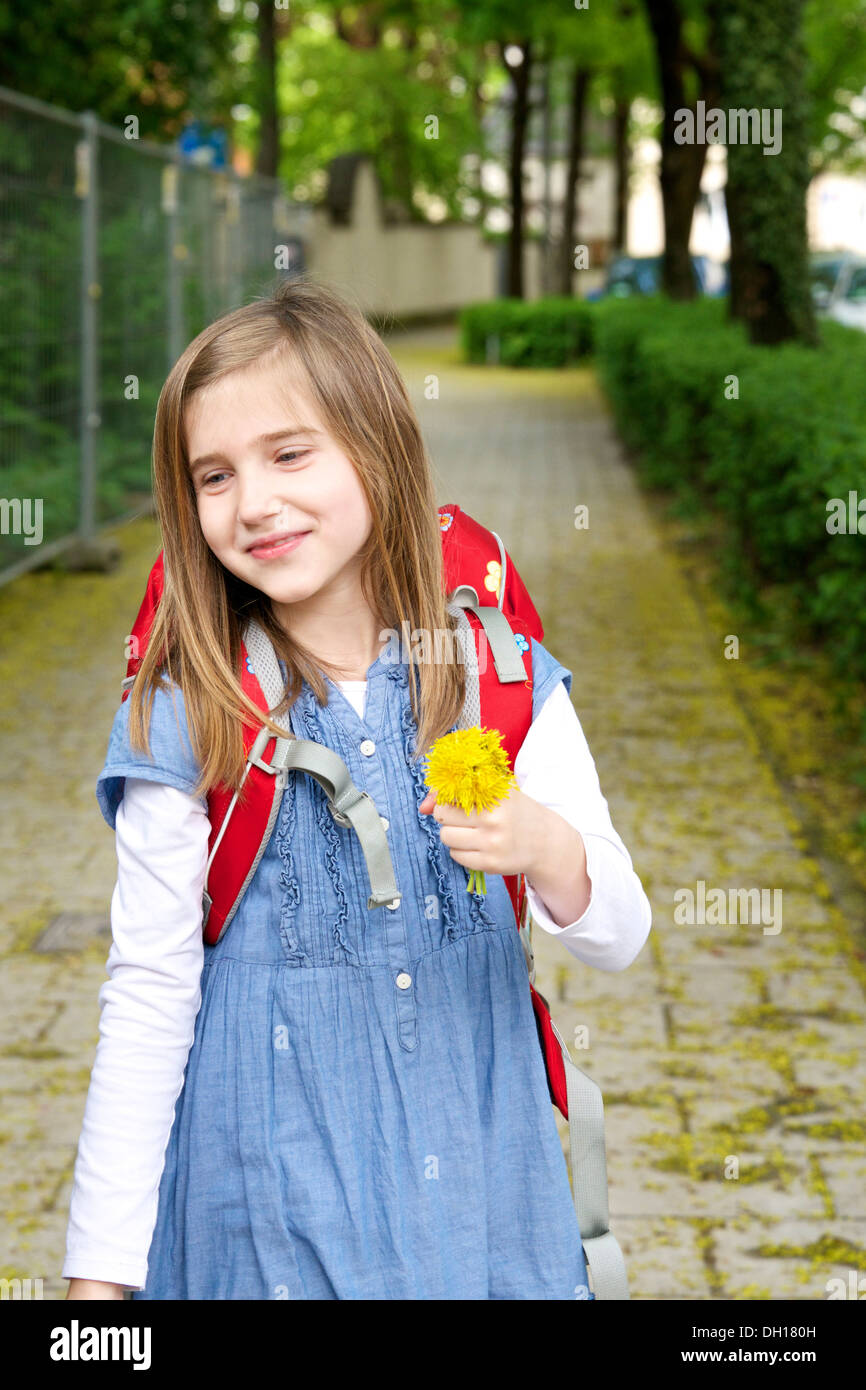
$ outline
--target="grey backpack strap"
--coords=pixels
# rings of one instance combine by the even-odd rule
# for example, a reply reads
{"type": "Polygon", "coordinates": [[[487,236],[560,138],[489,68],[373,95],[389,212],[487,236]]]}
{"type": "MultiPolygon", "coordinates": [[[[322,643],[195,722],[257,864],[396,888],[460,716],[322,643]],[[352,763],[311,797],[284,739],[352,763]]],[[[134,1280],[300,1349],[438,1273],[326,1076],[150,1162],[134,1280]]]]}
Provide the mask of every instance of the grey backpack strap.
{"type": "Polygon", "coordinates": [[[593,1291],[596,1300],[626,1300],[630,1298],[624,1257],[618,1242],[609,1228],[608,1190],[602,1093],[597,1083],[574,1064],[551,1018],[551,1026],[560,1046],[565,1068],[569,1133],[569,1150],[573,1197],[586,1262],[592,1277],[593,1291]]]}
{"type": "MultiPolygon", "coordinates": [[[[592,1280],[592,1289],[595,1301],[630,1299],[624,1256],[619,1244],[609,1228],[608,1190],[602,1093],[597,1083],[574,1064],[565,1043],[551,1018],[551,1027],[559,1045],[565,1069],[569,1134],[569,1160],[573,1198],[585,1258],[592,1280]]],[[[519,933],[526,958],[531,984],[535,983],[534,955],[531,943],[531,916],[524,900],[524,918],[519,933]]]]}
{"type": "Polygon", "coordinates": [[[449,609],[453,606],[473,611],[481,622],[493,654],[495,668],[500,681],[505,683],[526,682],[526,673],[522,657],[516,646],[513,630],[503,611],[507,571],[507,557],[504,545],[498,534],[494,531],[500,557],[500,580],[497,597],[497,606],[479,604],[479,597],[474,587],[468,584],[460,585],[452,597],[449,609]]]}
{"type": "MultiPolygon", "coordinates": [[[[338,824],[354,829],[358,835],[368,872],[370,888],[367,907],[397,906],[400,901],[389,848],[381,818],[371,797],[356,787],[345,763],[333,750],[315,741],[295,738],[288,730],[285,737],[277,737],[262,728],[249,752],[244,777],[252,765],[275,775],[275,800],[263,841],[243,888],[247,886],[268,841],[289,771],[303,771],[312,776],[326,792],[331,813],[338,824]],[[277,739],[270,763],[265,763],[259,755],[273,736],[277,739]]],[[[285,697],[285,683],[271,641],[262,627],[251,619],[244,630],[243,641],[271,713],[285,697]]],[[[208,869],[222,837],[223,830],[236,804],[237,792],[229,807],[208,862],[208,869]]]]}
{"type": "Polygon", "coordinates": [[[387,906],[396,908],[400,901],[388,845],[380,814],[368,793],[357,788],[344,761],[328,747],[310,740],[293,739],[286,742],[284,765],[287,769],[306,772],[318,782],[326,793],[330,811],[337,823],[356,830],[367,866],[370,886],[367,908],[387,906]]]}
{"type": "Polygon", "coordinates": [[[499,606],[479,605],[478,594],[472,585],[460,585],[452,596],[451,604],[475,613],[481,622],[493,654],[495,668],[500,682],[526,682],[526,672],[523,659],[517,647],[513,629],[499,606]]]}

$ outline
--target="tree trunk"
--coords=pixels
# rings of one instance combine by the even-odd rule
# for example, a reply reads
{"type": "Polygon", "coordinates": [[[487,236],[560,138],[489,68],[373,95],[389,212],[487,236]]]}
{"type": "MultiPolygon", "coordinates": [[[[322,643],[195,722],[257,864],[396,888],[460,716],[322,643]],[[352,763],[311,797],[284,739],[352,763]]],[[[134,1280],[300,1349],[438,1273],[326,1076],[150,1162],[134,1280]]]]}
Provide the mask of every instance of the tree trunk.
{"type": "Polygon", "coordinates": [[[626,254],[628,230],[627,222],[629,173],[630,169],[630,151],[628,139],[630,112],[630,101],[617,97],[613,119],[614,150],[615,194],[613,249],[615,253],[626,254]]]}
{"type": "Polygon", "coordinates": [[[722,67],[722,106],[725,111],[756,109],[765,125],[749,132],[750,142],[739,143],[736,136],[747,132],[727,130],[727,170],[726,201],[731,240],[731,315],[743,321],[753,344],[774,344],[793,339],[817,346],[818,338],[809,278],[806,198],[810,176],[805,60],[801,26],[804,0],[767,0],[758,8],[747,0],[713,0],[711,10],[722,67]],[[778,142],[777,153],[763,153],[778,142]],[[756,93],[760,93],[761,108],[756,106],[756,93]]]}
{"type": "Polygon", "coordinates": [[[256,165],[256,173],[269,177],[277,177],[279,145],[276,86],[275,10],[273,4],[259,4],[257,15],[258,57],[259,70],[258,79],[258,105],[260,124],[260,134],[256,165]]]}
{"type": "Polygon", "coordinates": [[[543,235],[541,265],[541,282],[543,295],[551,294],[553,287],[553,268],[551,258],[552,236],[552,206],[551,183],[552,159],[552,119],[551,96],[552,46],[548,43],[544,55],[542,85],[542,112],[543,224],[544,230],[543,235]]]}
{"type": "Polygon", "coordinates": [[[745,320],[745,291],[750,274],[747,264],[747,251],[744,236],[744,212],[741,194],[735,178],[732,184],[730,173],[730,153],[729,148],[726,152],[727,162],[727,177],[725,187],[725,200],[729,234],[729,317],[745,320]]]}
{"type": "Polygon", "coordinates": [[[690,63],[682,39],[682,16],[675,0],[646,0],[647,13],[654,38],[663,104],[661,179],[665,241],[661,288],[673,299],[688,300],[695,297],[696,291],[689,250],[690,233],[707,147],[702,144],[678,144],[675,139],[675,112],[686,108],[685,73],[690,63]]]}
{"type": "MultiPolygon", "coordinates": [[[[524,59],[518,67],[508,67],[513,94],[509,175],[511,210],[511,225],[508,238],[507,293],[509,297],[524,298],[523,253],[524,212],[523,163],[529,112],[529,90],[532,43],[527,41],[519,45],[524,59]]],[[[505,45],[500,45],[504,60],[505,45]]]]}
{"type": "Polygon", "coordinates": [[[578,202],[578,186],[584,149],[585,118],[588,92],[592,77],[591,71],[577,62],[573,70],[571,89],[569,139],[563,211],[562,240],[560,251],[560,295],[571,297],[573,290],[573,282],[575,247],[577,236],[576,218],[578,202]]]}
{"type": "Polygon", "coordinates": [[[478,155],[477,176],[475,180],[475,190],[478,203],[478,211],[474,220],[482,231],[486,225],[489,201],[488,195],[484,185],[484,165],[486,157],[486,138],[484,126],[485,103],[481,93],[481,83],[474,83],[472,87],[473,110],[478,132],[478,155]]]}

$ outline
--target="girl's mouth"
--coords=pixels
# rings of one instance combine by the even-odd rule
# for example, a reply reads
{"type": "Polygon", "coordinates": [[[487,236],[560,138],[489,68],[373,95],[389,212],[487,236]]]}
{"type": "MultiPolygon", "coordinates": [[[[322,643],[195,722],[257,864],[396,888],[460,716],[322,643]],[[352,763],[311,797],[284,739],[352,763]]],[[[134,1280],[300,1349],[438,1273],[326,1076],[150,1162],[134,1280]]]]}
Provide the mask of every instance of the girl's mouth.
{"type": "Polygon", "coordinates": [[[246,553],[255,558],[264,560],[278,557],[288,553],[296,548],[309,532],[298,533],[283,540],[250,548],[246,553]]]}

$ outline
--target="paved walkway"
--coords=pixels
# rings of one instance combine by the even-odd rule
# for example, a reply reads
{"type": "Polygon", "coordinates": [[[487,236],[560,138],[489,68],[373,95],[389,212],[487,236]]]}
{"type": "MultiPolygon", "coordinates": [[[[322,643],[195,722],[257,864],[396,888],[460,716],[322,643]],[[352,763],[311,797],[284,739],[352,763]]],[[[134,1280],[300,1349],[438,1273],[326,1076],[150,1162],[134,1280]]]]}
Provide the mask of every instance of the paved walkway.
{"type": "MultiPolygon", "coordinates": [[[[450,330],[428,330],[392,339],[437,468],[439,501],[456,501],[501,534],[543,614],[546,644],[574,673],[573,695],[614,819],[654,906],[654,927],[639,959],[615,975],[583,966],[539,930],[534,934],[540,986],[566,1039],[585,1027],[590,1045],[571,1054],[604,1090],[612,1228],[624,1247],[634,1299],[825,1299],[828,1279],[862,1278],[866,1267],[866,1083],[862,1061],[866,1039],[862,921],[841,910],[747,716],[735,683],[744,679],[707,620],[621,454],[591,372],[522,372],[458,366],[450,330]],[[765,889],[768,908],[783,894],[782,928],[750,918],[740,925],[676,924],[674,893],[716,889],[765,889]],[[578,506],[588,507],[588,529],[573,525],[578,506]]],[[[123,563],[112,576],[30,575],[0,595],[2,709],[0,760],[12,768],[0,804],[6,883],[0,915],[0,1207],[7,1217],[0,1241],[0,1276],[43,1277],[45,1297],[58,1297],[73,1162],[95,1043],[106,939],[60,954],[37,954],[33,943],[61,910],[106,919],[115,872],[113,837],[100,818],[93,792],[124,670],[123,644],[158,544],[152,523],[122,527],[123,563]]]]}

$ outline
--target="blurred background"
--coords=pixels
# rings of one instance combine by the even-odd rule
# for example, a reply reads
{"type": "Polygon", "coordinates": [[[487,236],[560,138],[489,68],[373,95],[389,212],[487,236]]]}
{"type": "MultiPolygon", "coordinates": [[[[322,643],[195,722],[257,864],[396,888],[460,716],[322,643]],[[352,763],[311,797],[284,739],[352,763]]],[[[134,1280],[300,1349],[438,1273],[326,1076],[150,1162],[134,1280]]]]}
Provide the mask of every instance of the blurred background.
{"type": "Polygon", "coordinates": [[[125,642],[160,542],[150,493],[154,407],[171,364],[204,325],[290,276],[309,275],[340,288],[378,327],[404,374],[435,464],[439,503],[456,502],[501,535],[543,615],[546,646],[575,674],[572,692],[615,821],[653,904],[654,928],[640,958],[621,975],[591,970],[536,930],[539,983],[577,1063],[599,1082],[605,1098],[612,1228],[624,1250],[635,1299],[853,1298],[866,1266],[866,1004],[866,419],[866,2],[855,0],[589,0],[265,5],[252,0],[55,1],[50,7],[0,7],[0,829],[5,886],[0,904],[0,1297],[58,1297],[72,1170],[96,1039],[116,859],[93,793],[126,666],[125,642]]]}

